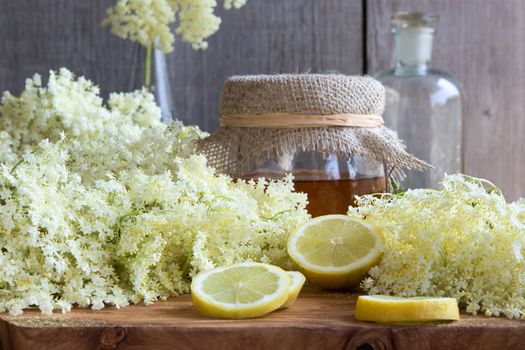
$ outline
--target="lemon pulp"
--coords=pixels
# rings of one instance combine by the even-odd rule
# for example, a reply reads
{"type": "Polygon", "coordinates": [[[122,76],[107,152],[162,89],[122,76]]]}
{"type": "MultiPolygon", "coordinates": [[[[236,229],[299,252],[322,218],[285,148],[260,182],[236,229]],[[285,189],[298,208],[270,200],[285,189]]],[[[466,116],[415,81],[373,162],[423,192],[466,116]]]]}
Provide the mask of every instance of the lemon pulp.
{"type": "Polygon", "coordinates": [[[383,248],[381,236],[375,229],[361,220],[354,219],[344,215],[327,215],[315,218],[304,225],[289,237],[288,244],[288,253],[300,271],[304,273],[307,279],[313,283],[329,289],[337,289],[355,286],[365,277],[369,269],[380,261],[383,248]]]}
{"type": "Polygon", "coordinates": [[[284,304],[288,298],[290,289],[290,277],[285,271],[276,266],[258,263],[242,263],[226,267],[218,268],[200,273],[193,280],[191,285],[192,299],[195,306],[204,315],[221,318],[249,318],[261,316],[278,308],[284,304]]]}

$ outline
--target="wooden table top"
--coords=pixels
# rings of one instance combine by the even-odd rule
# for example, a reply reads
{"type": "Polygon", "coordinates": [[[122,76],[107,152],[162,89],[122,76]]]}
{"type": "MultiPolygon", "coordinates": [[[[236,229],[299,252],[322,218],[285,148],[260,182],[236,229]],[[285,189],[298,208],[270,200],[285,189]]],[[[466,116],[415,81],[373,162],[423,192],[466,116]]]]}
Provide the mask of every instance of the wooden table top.
{"type": "Polygon", "coordinates": [[[2,350],[34,349],[72,349],[76,350],[91,349],[312,349],[514,349],[525,349],[525,321],[492,318],[462,314],[460,322],[404,326],[381,325],[357,321],[354,317],[354,310],[357,294],[326,292],[310,288],[304,290],[294,305],[284,310],[279,310],[260,318],[251,320],[229,320],[211,319],[200,315],[193,307],[189,295],[183,295],[148,306],[138,305],[120,309],[108,308],[98,311],[75,309],[67,314],[42,315],[36,310],[26,311],[22,316],[14,317],[0,313],[0,333],[2,350]]]}

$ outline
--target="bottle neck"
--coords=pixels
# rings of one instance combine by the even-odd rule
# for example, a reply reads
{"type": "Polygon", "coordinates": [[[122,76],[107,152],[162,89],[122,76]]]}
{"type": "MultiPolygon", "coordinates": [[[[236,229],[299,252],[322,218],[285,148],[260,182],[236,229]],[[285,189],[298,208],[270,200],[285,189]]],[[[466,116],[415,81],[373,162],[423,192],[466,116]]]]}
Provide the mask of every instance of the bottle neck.
{"type": "Polygon", "coordinates": [[[416,75],[425,74],[431,61],[432,53],[432,46],[434,29],[430,27],[410,27],[398,28],[400,27],[392,29],[395,35],[396,59],[396,65],[395,69],[396,75],[416,75]]]}

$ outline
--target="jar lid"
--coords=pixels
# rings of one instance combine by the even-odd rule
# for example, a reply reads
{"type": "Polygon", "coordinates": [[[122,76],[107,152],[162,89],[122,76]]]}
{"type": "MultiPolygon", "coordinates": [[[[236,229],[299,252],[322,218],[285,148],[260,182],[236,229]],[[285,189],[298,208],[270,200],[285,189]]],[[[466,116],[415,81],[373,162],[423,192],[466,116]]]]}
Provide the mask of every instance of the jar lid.
{"type": "Polygon", "coordinates": [[[385,89],[379,81],[367,76],[350,76],[339,74],[284,74],[280,75],[260,75],[234,76],[228,79],[223,86],[220,103],[221,119],[221,125],[225,126],[248,127],[313,127],[336,126],[375,127],[383,123],[381,116],[384,110],[385,102],[385,89]]]}

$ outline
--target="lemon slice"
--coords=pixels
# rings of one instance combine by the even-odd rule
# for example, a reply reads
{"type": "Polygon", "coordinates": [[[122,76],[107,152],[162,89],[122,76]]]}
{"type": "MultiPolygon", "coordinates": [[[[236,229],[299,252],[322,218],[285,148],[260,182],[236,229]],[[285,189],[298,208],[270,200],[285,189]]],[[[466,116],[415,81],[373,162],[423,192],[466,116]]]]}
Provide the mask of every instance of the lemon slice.
{"type": "Polygon", "coordinates": [[[304,273],[309,281],[322,287],[330,289],[338,289],[357,285],[367,274],[369,269],[380,262],[383,248],[381,236],[374,228],[360,220],[354,219],[344,215],[327,215],[315,218],[304,225],[289,237],[288,244],[288,253],[300,271],[304,273]]]}
{"type": "Polygon", "coordinates": [[[356,304],[355,315],[355,319],[363,321],[372,321],[381,323],[398,322],[444,321],[447,320],[459,320],[459,310],[457,302],[455,298],[447,298],[441,297],[437,298],[423,297],[417,297],[405,298],[375,295],[370,296],[359,296],[356,304]]]}
{"type": "Polygon", "coordinates": [[[301,273],[297,271],[287,271],[291,281],[288,297],[284,304],[280,308],[285,308],[289,306],[294,303],[298,296],[306,280],[305,276],[301,273]]]}
{"type": "Polygon", "coordinates": [[[276,266],[258,263],[243,263],[226,267],[218,268],[199,273],[193,280],[191,286],[192,300],[197,309],[204,315],[220,318],[254,318],[265,314],[277,309],[287,301],[290,288],[290,278],[287,272],[276,266]]]}

